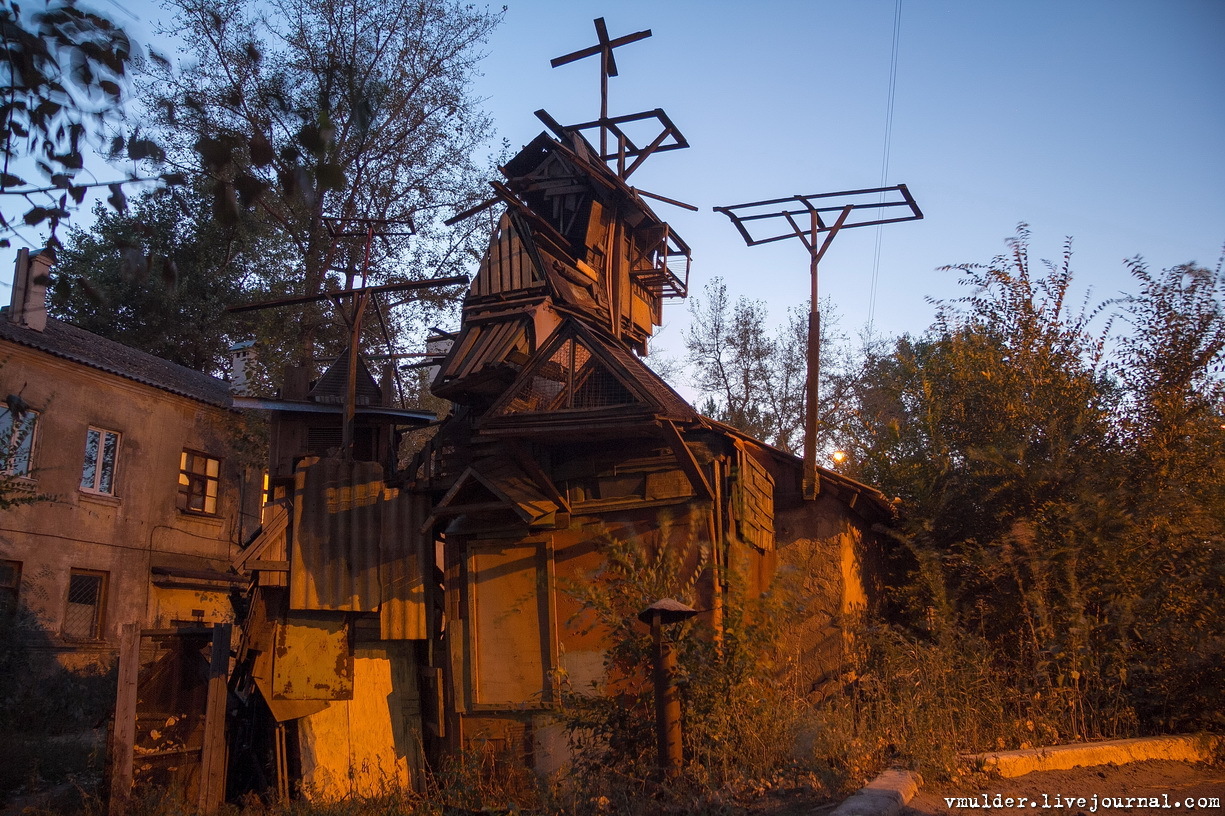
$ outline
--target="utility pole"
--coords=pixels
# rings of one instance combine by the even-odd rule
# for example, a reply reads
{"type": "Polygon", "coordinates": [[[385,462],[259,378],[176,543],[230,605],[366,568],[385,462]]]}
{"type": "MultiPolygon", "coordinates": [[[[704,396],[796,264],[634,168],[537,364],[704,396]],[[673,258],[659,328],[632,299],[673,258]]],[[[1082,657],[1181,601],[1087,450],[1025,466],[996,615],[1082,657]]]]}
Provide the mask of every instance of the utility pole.
{"type": "Polygon", "coordinates": [[[922,219],[923,215],[904,184],[898,186],[795,196],[713,208],[729,217],[749,247],[792,238],[800,238],[810,255],[810,310],[808,323],[803,482],[803,494],[806,499],[815,499],[820,490],[818,470],[816,463],[816,439],[819,422],[818,410],[820,350],[819,264],[833,239],[842,229],[877,225],[922,219]],[[900,207],[907,209],[904,215],[881,215],[881,209],[891,212],[900,207]],[[856,217],[856,211],[864,211],[861,217],[856,217]],[[875,202],[869,199],[874,195],[879,198],[875,202]],[[874,218],[867,212],[876,212],[874,218]]]}

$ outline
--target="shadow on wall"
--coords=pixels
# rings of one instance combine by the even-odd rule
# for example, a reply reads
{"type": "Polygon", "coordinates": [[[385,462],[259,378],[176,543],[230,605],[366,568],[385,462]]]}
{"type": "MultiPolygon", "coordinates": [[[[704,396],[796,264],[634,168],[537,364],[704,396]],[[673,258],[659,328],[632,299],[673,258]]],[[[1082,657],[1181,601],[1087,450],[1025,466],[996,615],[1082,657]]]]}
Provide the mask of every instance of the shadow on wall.
{"type": "Polygon", "coordinates": [[[5,762],[0,763],[0,808],[18,794],[33,794],[71,781],[74,792],[87,791],[99,784],[105,759],[105,723],[114,706],[117,676],[114,658],[71,669],[65,668],[57,658],[58,647],[27,609],[20,607],[11,611],[0,610],[0,744],[4,745],[5,762]]]}

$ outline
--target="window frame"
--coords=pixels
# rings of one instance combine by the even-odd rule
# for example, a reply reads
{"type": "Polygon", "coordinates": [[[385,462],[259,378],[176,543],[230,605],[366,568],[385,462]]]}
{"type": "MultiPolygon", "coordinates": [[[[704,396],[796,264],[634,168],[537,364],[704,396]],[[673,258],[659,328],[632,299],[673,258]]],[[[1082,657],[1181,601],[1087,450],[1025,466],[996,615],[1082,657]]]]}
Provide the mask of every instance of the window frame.
{"type": "MultiPolygon", "coordinates": [[[[554,567],[555,555],[551,536],[512,542],[502,540],[474,538],[466,543],[462,584],[464,588],[465,687],[469,710],[476,712],[513,711],[544,711],[556,708],[561,695],[556,672],[559,662],[554,567]],[[508,682],[515,682],[506,672],[507,653],[497,645],[506,641],[489,636],[518,614],[524,615],[523,626],[538,635],[537,643],[528,643],[524,656],[539,657],[539,665],[528,665],[541,673],[537,687],[525,672],[518,679],[521,685],[516,694],[505,694],[508,682]],[[505,594],[510,572],[520,573],[525,585],[535,584],[528,604],[521,597],[510,603],[505,594]],[[508,571],[505,559],[519,552],[520,568],[508,571]],[[498,576],[482,581],[482,574],[498,576]]],[[[519,672],[528,661],[524,660],[514,671],[519,672]]]]}
{"type": "Polygon", "coordinates": [[[20,421],[15,423],[12,408],[5,408],[0,414],[0,475],[21,478],[32,478],[35,443],[41,412],[33,409],[22,410],[20,421]]]}
{"type": "Polygon", "coordinates": [[[60,630],[63,640],[77,642],[95,642],[103,639],[109,584],[109,572],[97,570],[71,568],[69,574],[69,581],[65,596],[64,613],[60,630]],[[98,581],[89,635],[82,635],[68,631],[70,614],[73,603],[73,581],[78,578],[92,578],[98,581]]]}
{"type": "Polygon", "coordinates": [[[115,496],[119,464],[119,452],[122,439],[122,433],[94,426],[88,426],[85,445],[85,460],[83,458],[81,483],[78,488],[84,493],[103,496],[115,496]],[[110,472],[109,489],[102,489],[103,476],[105,469],[105,443],[108,436],[114,438],[114,447],[110,472]],[[87,468],[90,464],[89,457],[90,434],[99,433],[99,441],[94,453],[93,470],[93,486],[87,486],[84,482],[87,468]]]}
{"type": "Polygon", "coordinates": [[[185,447],[181,453],[176,499],[176,505],[181,512],[192,515],[214,517],[219,515],[220,497],[220,480],[221,460],[206,453],[185,447]],[[204,461],[204,471],[198,471],[190,468],[197,458],[204,461]],[[193,501],[200,498],[200,508],[192,507],[193,501]],[[211,496],[208,489],[211,483],[212,489],[211,496]]]}

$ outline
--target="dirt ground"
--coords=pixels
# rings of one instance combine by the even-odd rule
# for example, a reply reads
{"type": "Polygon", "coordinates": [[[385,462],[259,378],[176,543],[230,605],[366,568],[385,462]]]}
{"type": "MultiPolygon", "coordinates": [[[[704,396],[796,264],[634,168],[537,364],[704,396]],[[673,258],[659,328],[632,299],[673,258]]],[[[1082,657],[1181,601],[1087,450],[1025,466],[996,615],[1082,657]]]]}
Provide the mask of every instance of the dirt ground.
{"type": "Polygon", "coordinates": [[[1151,760],[1121,765],[1110,765],[1033,773],[1010,779],[980,775],[969,776],[958,781],[925,785],[903,811],[903,816],[932,816],[947,814],[959,816],[1026,816],[1044,814],[1063,816],[1114,816],[1120,814],[1172,816],[1181,813],[1225,814],[1225,766],[1151,760]]]}

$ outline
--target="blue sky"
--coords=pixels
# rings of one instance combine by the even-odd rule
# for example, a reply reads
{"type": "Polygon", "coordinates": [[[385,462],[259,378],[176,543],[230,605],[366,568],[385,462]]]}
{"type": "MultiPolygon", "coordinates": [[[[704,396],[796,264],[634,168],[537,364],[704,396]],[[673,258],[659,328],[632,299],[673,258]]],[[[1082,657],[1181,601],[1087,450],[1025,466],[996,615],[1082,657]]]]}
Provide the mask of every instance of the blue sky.
{"type": "MultiPolygon", "coordinates": [[[[957,296],[956,273],[935,271],[945,264],[990,261],[1022,220],[1033,229],[1033,257],[1058,258],[1064,238],[1072,235],[1078,281],[1102,300],[1130,286],[1122,260],[1140,254],[1156,268],[1192,261],[1215,267],[1225,238],[1225,3],[1218,0],[1012,2],[902,0],[888,184],[906,183],[926,215],[925,220],[883,227],[875,307],[870,300],[876,228],[847,231],[836,237],[821,266],[821,293],[832,297],[844,330],[855,334],[872,312],[878,332],[922,332],[934,315],[925,298],[957,296]]],[[[656,207],[693,247],[692,292],[721,275],[733,293],[767,300],[776,319],[807,296],[807,255],[798,241],[748,248],[713,205],[880,185],[895,12],[894,0],[735,2],[510,0],[503,25],[492,39],[479,86],[502,133],[516,149],[542,129],[531,111],[543,107],[563,123],[590,120],[598,112],[598,65],[591,59],[552,69],[548,59],[595,43],[594,17],[604,16],[613,37],[648,28],[654,37],[617,49],[619,76],[609,81],[612,114],[663,107],[693,147],[652,157],[632,178],[636,186],[701,206],[699,213],[656,207]]],[[[672,304],[660,345],[679,353],[685,306],[672,304]]]]}
{"type": "MultiPolygon", "coordinates": [[[[1034,257],[1057,258],[1065,236],[1073,236],[1078,281],[1101,300],[1130,286],[1122,260],[1140,254],[1155,268],[1191,261],[1215,267],[1225,240],[1225,6],[1223,0],[1012,0],[902,0],[895,102],[887,184],[906,183],[926,215],[926,220],[883,227],[876,299],[871,300],[875,227],[840,233],[821,265],[821,293],[833,299],[844,331],[855,334],[873,311],[876,330],[890,334],[923,331],[934,315],[926,298],[958,295],[955,273],[935,271],[944,264],[990,261],[1022,220],[1032,226],[1034,257]]],[[[594,17],[604,16],[613,37],[648,28],[655,36],[617,50],[620,75],[609,82],[612,114],[664,108],[693,147],[652,157],[632,178],[640,188],[699,205],[697,214],[662,205],[656,208],[693,247],[692,293],[721,276],[733,294],[764,299],[776,320],[807,297],[807,255],[797,241],[748,249],[715,205],[880,185],[895,13],[895,0],[761,0],[755,3],[683,0],[509,0],[503,24],[491,39],[477,88],[502,135],[517,149],[543,129],[531,112],[542,107],[564,123],[590,120],[598,113],[598,66],[592,58],[552,70],[549,59],[595,43],[594,17]]],[[[659,346],[679,354],[687,307],[673,301],[659,346]]],[[[146,43],[151,25],[111,6],[112,13],[146,43]]]]}

